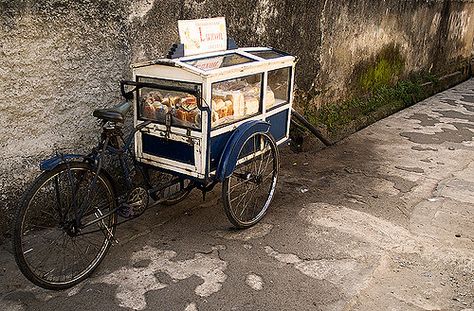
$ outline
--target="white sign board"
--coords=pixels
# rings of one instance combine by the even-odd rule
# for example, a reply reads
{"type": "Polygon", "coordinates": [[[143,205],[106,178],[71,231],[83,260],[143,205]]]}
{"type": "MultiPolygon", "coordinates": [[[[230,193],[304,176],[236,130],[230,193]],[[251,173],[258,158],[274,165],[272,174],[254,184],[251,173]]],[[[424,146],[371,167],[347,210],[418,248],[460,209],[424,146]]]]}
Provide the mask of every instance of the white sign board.
{"type": "Polygon", "coordinates": [[[217,17],[217,18],[190,20],[178,20],[178,27],[180,40],[184,45],[184,54],[187,56],[210,52],[226,50],[227,48],[227,39],[225,17],[217,17]]]}

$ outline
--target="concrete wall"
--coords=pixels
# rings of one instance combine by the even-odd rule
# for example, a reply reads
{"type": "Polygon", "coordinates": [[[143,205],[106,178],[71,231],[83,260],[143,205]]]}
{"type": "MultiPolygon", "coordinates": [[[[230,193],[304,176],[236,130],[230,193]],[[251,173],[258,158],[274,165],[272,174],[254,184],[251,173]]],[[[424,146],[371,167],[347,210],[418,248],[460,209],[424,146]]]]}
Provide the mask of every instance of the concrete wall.
{"type": "Polygon", "coordinates": [[[350,97],[368,88],[372,82],[368,73],[376,72],[392,82],[414,71],[450,72],[473,57],[474,17],[474,3],[466,1],[388,1],[268,0],[249,1],[241,0],[184,0],[180,1],[148,0],[133,1],[127,0],[44,0],[30,1],[1,0],[0,5],[0,140],[0,208],[4,216],[0,218],[0,235],[10,228],[11,215],[25,187],[38,172],[38,161],[58,149],[85,150],[96,141],[97,132],[91,112],[94,108],[110,105],[119,100],[118,81],[130,74],[129,66],[131,62],[161,57],[177,39],[177,20],[216,16],[226,16],[229,34],[242,46],[273,46],[299,56],[297,79],[300,97],[306,100],[299,105],[318,105],[350,97]]]}

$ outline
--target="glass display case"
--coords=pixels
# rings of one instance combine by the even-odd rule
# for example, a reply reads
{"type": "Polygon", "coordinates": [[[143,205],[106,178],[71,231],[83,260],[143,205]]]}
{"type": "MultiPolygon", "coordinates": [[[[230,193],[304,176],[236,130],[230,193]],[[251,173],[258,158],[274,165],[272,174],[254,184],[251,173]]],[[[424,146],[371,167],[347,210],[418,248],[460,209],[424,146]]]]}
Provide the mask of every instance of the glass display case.
{"type": "Polygon", "coordinates": [[[168,117],[171,126],[188,127],[197,130],[201,130],[201,112],[198,108],[198,99],[196,96],[186,92],[177,90],[170,90],[164,89],[159,86],[172,85],[180,86],[189,85],[193,85],[187,83],[151,78],[138,77],[137,81],[145,83],[155,84],[155,87],[143,87],[138,90],[138,103],[137,116],[138,120],[149,121],[165,124],[168,117]]]}
{"type": "Polygon", "coordinates": [[[230,123],[250,117],[261,112],[260,103],[261,105],[262,74],[256,74],[254,75],[246,76],[219,82],[213,83],[211,93],[211,107],[212,113],[211,122],[212,128],[230,123]]]}
{"type": "Polygon", "coordinates": [[[227,142],[240,125],[253,120],[262,120],[271,124],[270,132],[278,145],[288,139],[292,100],[295,61],[295,57],[270,48],[241,48],[225,51],[172,59],[161,59],[133,66],[134,80],[140,84],[136,93],[135,125],[145,122],[152,122],[135,135],[135,152],[140,161],[200,179],[205,179],[215,173],[216,167],[227,142]]]}

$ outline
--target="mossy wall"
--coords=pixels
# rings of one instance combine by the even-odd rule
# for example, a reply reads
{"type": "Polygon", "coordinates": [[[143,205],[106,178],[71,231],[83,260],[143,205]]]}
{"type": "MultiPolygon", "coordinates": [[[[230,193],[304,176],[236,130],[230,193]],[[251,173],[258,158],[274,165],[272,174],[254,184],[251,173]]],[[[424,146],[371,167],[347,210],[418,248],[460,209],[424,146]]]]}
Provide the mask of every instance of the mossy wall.
{"type": "Polygon", "coordinates": [[[445,1],[425,0],[403,1],[393,0],[383,1],[361,0],[340,1],[270,0],[188,0],[176,1],[154,0],[0,0],[0,136],[0,210],[4,216],[0,220],[0,235],[8,231],[13,212],[25,187],[39,171],[38,162],[56,149],[85,150],[96,142],[97,130],[91,111],[95,108],[111,105],[119,99],[118,80],[130,77],[129,63],[161,57],[178,38],[176,20],[217,16],[226,16],[229,34],[242,46],[273,46],[298,56],[297,81],[297,105],[316,122],[322,122],[320,107],[344,107],[346,108],[323,108],[337,113],[327,114],[334,124],[355,110],[370,113],[377,106],[376,101],[364,108],[359,99],[383,89],[386,97],[404,93],[403,86],[393,91],[386,88],[406,79],[414,72],[446,73],[473,57],[474,17],[474,4],[466,1],[445,1]]]}
{"type": "Polygon", "coordinates": [[[362,93],[368,93],[373,92],[383,86],[392,85],[399,79],[401,74],[403,74],[405,65],[405,60],[400,50],[400,46],[390,45],[383,47],[382,50],[371,58],[369,58],[364,62],[359,63],[357,68],[354,69],[354,83],[355,81],[354,91],[362,93]]]}

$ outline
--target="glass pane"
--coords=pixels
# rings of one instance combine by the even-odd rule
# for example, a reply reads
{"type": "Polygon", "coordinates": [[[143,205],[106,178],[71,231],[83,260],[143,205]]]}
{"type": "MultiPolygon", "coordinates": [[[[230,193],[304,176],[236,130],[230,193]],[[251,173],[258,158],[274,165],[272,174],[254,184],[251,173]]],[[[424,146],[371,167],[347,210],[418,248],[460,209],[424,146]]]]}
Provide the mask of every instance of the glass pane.
{"type": "MultiPolygon", "coordinates": [[[[148,120],[163,124],[166,124],[167,117],[173,126],[187,127],[197,129],[201,129],[201,112],[197,105],[197,98],[193,95],[186,92],[165,90],[158,87],[154,88],[145,87],[139,89],[138,96],[138,118],[142,120],[148,120]]],[[[175,81],[147,78],[139,78],[138,82],[145,82],[158,84],[162,86],[175,86],[186,87],[195,86],[193,84],[175,81]]]]}
{"type": "Polygon", "coordinates": [[[288,103],[289,99],[290,70],[292,68],[288,67],[271,71],[268,72],[268,79],[266,95],[265,104],[266,110],[284,103],[288,103]]]}
{"type": "Polygon", "coordinates": [[[259,113],[261,111],[260,107],[262,82],[262,74],[258,74],[254,75],[248,76],[216,83],[212,84],[212,102],[211,106],[212,110],[212,116],[211,121],[212,127],[214,127],[240,120],[259,113]]]}
{"type": "Polygon", "coordinates": [[[272,59],[282,57],[287,55],[280,53],[273,50],[263,50],[261,51],[249,51],[250,54],[260,57],[264,59],[272,59]]]}
{"type": "Polygon", "coordinates": [[[232,66],[244,63],[252,62],[253,60],[235,53],[231,54],[206,58],[184,61],[188,64],[203,70],[211,70],[226,67],[232,66]]]}

